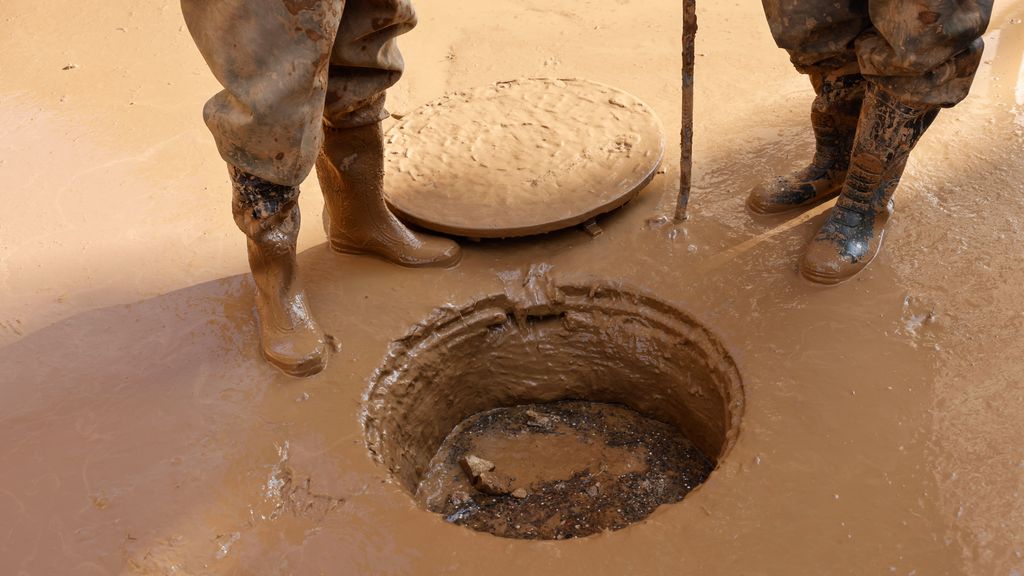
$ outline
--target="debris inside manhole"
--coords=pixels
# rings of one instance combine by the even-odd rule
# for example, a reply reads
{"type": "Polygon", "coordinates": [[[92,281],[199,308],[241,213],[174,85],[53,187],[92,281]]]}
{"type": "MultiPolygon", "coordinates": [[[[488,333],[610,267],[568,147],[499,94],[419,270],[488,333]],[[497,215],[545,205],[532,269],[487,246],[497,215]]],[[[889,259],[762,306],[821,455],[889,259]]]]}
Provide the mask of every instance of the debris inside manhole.
{"type": "Polygon", "coordinates": [[[418,488],[417,499],[429,509],[444,516],[449,522],[508,538],[557,540],[589,536],[607,530],[618,530],[647,517],[661,505],[677,502],[706,480],[716,465],[675,428],[621,406],[583,401],[568,401],[494,409],[465,419],[444,441],[418,488]]]}

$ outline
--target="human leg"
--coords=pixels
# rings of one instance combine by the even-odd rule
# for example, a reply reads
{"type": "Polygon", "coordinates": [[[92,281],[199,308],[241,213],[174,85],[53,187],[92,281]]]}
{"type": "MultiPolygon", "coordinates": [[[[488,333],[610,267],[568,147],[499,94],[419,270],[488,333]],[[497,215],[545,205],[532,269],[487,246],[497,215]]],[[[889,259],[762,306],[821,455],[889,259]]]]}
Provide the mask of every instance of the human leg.
{"type": "Polygon", "coordinates": [[[388,116],[384,109],[385,91],[400,78],[405,66],[396,43],[397,36],[411,29],[416,23],[415,11],[407,0],[350,0],[346,7],[331,58],[330,79],[324,118],[325,141],[317,163],[317,170],[324,196],[330,242],[334,250],[345,253],[372,254],[401,265],[413,267],[455,265],[461,257],[459,246],[453,241],[412,231],[390,212],[383,199],[384,147],[381,121],[388,116]]]}
{"type": "Polygon", "coordinates": [[[796,69],[809,75],[816,97],[812,104],[811,123],[815,138],[815,154],[807,167],[756,186],[749,195],[746,205],[755,213],[780,213],[815,205],[838,194],[845,177],[851,148],[864,91],[864,81],[859,71],[852,43],[869,24],[866,2],[834,2],[819,0],[763,0],[764,9],[774,38],[779,46],[787,50],[796,69]]]}
{"type": "Polygon", "coordinates": [[[819,283],[834,284],[849,279],[865,268],[878,254],[884,238],[886,225],[894,207],[892,200],[912,150],[943,107],[951,107],[966,97],[978,66],[983,45],[980,37],[987,25],[992,3],[934,0],[924,10],[921,4],[897,0],[872,0],[871,15],[874,28],[865,32],[856,42],[859,65],[868,83],[867,96],[861,113],[849,171],[837,204],[807,249],[801,263],[801,271],[806,278],[819,283]]]}
{"type": "Polygon", "coordinates": [[[344,1],[303,2],[288,0],[182,0],[182,9],[189,29],[215,76],[226,89],[207,102],[203,115],[229,168],[233,186],[232,211],[237,225],[246,234],[249,261],[256,287],[256,301],[263,356],[283,371],[294,376],[309,376],[322,370],[327,360],[326,340],[311,313],[296,267],[296,240],[299,228],[298,185],[311,170],[323,139],[321,126],[330,57],[344,1]]]}

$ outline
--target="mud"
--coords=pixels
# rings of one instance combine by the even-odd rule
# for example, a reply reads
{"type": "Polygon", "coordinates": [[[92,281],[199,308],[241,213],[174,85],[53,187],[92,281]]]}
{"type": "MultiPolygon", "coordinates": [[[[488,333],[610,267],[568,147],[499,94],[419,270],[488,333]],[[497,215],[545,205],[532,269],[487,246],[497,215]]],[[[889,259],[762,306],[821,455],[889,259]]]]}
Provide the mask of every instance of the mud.
{"type": "Polygon", "coordinates": [[[607,530],[618,530],[649,516],[659,505],[677,502],[708,478],[715,465],[674,428],[628,409],[606,404],[567,401],[548,405],[525,405],[488,411],[465,420],[446,438],[417,490],[417,501],[453,523],[508,538],[559,540],[589,536],[607,530]],[[509,479],[501,494],[490,494],[476,486],[459,464],[466,456],[477,456],[495,464],[493,472],[509,479]]]}
{"type": "MultiPolygon", "coordinates": [[[[1024,216],[1024,24],[1020,2],[997,3],[973,95],[939,117],[914,151],[896,198],[885,249],[864,275],[831,290],[801,281],[795,264],[829,205],[795,218],[753,218],[742,205],[754,184],[804,165],[814,152],[808,121],[814,91],[772,41],[759,3],[702,3],[696,67],[693,194],[686,226],[650,231],[643,223],[677,188],[678,156],[666,155],[666,170],[627,209],[604,218],[599,238],[571,230],[539,239],[471,244],[455,270],[406,270],[369,258],[333,254],[316,222],[323,208],[314,178],[305,184],[299,266],[319,322],[341,345],[324,374],[308,381],[289,380],[260,361],[244,242],[230,216],[230,182],[198,109],[216,89],[173,3],[9,1],[0,20],[0,181],[5,210],[0,233],[0,555],[5,573],[37,575],[530,574],[789,574],[1006,575],[1024,571],[1023,375],[1016,350],[1024,349],[1024,308],[1019,248],[1024,216]],[[440,307],[455,311],[506,290],[506,281],[543,262],[562,285],[597,281],[652,294],[711,330],[742,372],[746,399],[741,434],[709,481],[680,501],[621,531],[561,542],[507,540],[455,526],[416,505],[408,489],[367,451],[362,400],[393,344],[440,307]],[[266,490],[286,442],[293,483],[333,502],[315,514],[273,513],[280,501],[266,490]]],[[[679,125],[679,2],[596,3],[434,1],[420,6],[421,27],[401,39],[409,71],[388,97],[390,110],[406,114],[444,95],[512,77],[582,77],[618,87],[649,103],[672,133],[679,125]]],[[[466,414],[442,425],[440,441],[466,414]]]]}

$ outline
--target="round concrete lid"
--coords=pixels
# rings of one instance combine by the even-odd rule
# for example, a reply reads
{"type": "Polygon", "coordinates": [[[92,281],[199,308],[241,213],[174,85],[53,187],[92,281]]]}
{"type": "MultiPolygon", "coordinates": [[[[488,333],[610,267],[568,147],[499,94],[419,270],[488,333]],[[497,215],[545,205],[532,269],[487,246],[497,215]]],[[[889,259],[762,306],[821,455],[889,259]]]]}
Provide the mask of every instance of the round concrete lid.
{"type": "Polygon", "coordinates": [[[661,124],[652,109],[634,96],[611,87],[584,80],[521,79],[455,93],[428,104],[401,119],[387,134],[386,200],[394,212],[407,221],[437,232],[477,238],[503,238],[539,234],[577,225],[628,203],[654,177],[666,150],[661,124]]]}

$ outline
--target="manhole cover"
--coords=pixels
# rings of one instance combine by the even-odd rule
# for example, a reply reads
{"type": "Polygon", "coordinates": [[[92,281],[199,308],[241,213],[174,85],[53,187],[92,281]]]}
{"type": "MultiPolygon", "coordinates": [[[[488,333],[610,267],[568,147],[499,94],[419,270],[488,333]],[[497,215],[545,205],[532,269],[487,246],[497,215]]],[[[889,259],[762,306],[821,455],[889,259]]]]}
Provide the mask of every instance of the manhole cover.
{"type": "Polygon", "coordinates": [[[604,530],[617,530],[646,517],[660,505],[676,502],[709,477],[736,440],[744,403],[740,375],[728,352],[710,332],[686,314],[661,301],[617,287],[598,285],[554,285],[550,299],[517,299],[504,295],[489,296],[462,308],[446,307],[395,343],[367,393],[364,423],[370,450],[423,507],[470,528],[512,538],[557,539],[586,536],[604,530]]]}
{"type": "Polygon", "coordinates": [[[389,130],[387,138],[386,199],[391,208],[404,219],[425,228],[444,233],[480,238],[504,238],[544,233],[579,224],[626,204],[652,179],[663,158],[665,146],[661,125],[651,108],[632,95],[604,85],[584,80],[529,79],[506,82],[449,95],[416,110],[389,130]]]}

